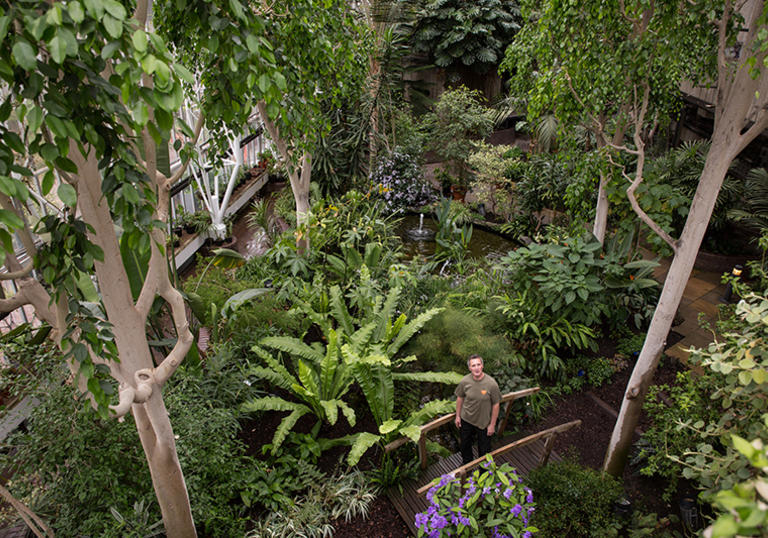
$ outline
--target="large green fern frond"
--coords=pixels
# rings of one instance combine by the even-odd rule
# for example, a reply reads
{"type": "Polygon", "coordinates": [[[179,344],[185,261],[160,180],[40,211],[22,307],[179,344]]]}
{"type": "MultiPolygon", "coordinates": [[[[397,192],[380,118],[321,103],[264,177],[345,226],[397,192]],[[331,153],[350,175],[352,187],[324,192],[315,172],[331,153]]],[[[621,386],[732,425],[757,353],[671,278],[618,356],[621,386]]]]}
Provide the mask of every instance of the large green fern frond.
{"type": "Polygon", "coordinates": [[[269,368],[286,380],[292,383],[296,381],[294,376],[285,368],[281,362],[267,351],[257,345],[252,347],[252,349],[264,362],[267,366],[269,368]]]}
{"type": "Polygon", "coordinates": [[[435,316],[444,310],[444,308],[434,308],[420,314],[413,320],[405,325],[399,332],[391,344],[387,347],[387,355],[391,357],[395,355],[404,344],[415,334],[430,320],[435,316]]]}
{"type": "Polygon", "coordinates": [[[347,463],[351,466],[355,466],[366,451],[380,440],[380,436],[367,432],[361,432],[355,436],[349,453],[347,457],[347,463]]]}
{"type": "Polygon", "coordinates": [[[456,402],[448,400],[433,400],[428,402],[421,408],[410,414],[403,422],[403,427],[410,426],[418,426],[422,425],[436,416],[447,414],[455,411],[456,402]]]}
{"type": "Polygon", "coordinates": [[[248,370],[247,374],[250,376],[254,376],[260,379],[264,379],[270,382],[271,384],[287,390],[290,389],[291,385],[297,381],[292,377],[287,377],[272,369],[261,367],[253,367],[248,370]]]}
{"type": "Polygon", "coordinates": [[[381,308],[376,311],[374,315],[375,326],[375,330],[373,334],[373,341],[379,341],[385,336],[388,324],[393,317],[401,294],[401,288],[398,285],[390,290],[381,308]]]}
{"type": "Polygon", "coordinates": [[[352,318],[348,310],[342,293],[338,285],[333,285],[330,290],[330,302],[331,314],[346,334],[352,334],[354,331],[354,326],[352,318]]]}
{"type": "Polygon", "coordinates": [[[423,372],[393,372],[392,376],[394,380],[403,381],[413,381],[428,382],[454,385],[461,381],[464,375],[454,372],[438,372],[427,371],[423,372]]]}
{"type": "Polygon", "coordinates": [[[260,344],[292,355],[300,357],[315,363],[320,363],[323,358],[323,354],[315,349],[309,346],[297,338],[282,336],[277,337],[266,337],[261,340],[260,344]]]}

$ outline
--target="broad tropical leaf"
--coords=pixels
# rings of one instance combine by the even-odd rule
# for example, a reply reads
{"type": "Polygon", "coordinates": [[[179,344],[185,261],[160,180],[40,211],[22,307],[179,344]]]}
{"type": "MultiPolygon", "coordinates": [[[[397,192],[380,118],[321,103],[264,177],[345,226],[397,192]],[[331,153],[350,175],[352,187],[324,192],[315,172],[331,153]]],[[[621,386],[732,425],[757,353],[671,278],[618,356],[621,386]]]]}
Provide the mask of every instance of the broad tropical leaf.
{"type": "Polygon", "coordinates": [[[410,426],[405,426],[400,429],[399,433],[415,442],[418,442],[421,436],[421,428],[416,425],[408,425],[410,426]]]}
{"type": "Polygon", "coordinates": [[[388,346],[387,351],[388,356],[394,356],[405,343],[414,335],[430,320],[445,309],[441,308],[434,308],[420,314],[413,320],[405,325],[397,335],[393,342],[388,346]]]}
{"type": "Polygon", "coordinates": [[[325,413],[327,422],[331,425],[335,425],[338,418],[338,413],[337,400],[320,400],[319,403],[325,413]]]}
{"type": "Polygon", "coordinates": [[[342,294],[339,286],[335,285],[330,288],[330,300],[331,314],[337,321],[346,334],[352,334],[354,331],[354,327],[352,319],[348,311],[342,294]]]}
{"type": "Polygon", "coordinates": [[[245,302],[265,294],[271,291],[269,288],[249,288],[230,296],[224,304],[221,312],[223,317],[227,317],[241,306],[245,302]]]}
{"type": "Polygon", "coordinates": [[[413,381],[432,382],[446,384],[457,384],[463,377],[463,375],[455,372],[434,372],[429,371],[425,372],[392,372],[393,379],[404,381],[413,381]]]}
{"type": "MultiPolygon", "coordinates": [[[[285,379],[290,381],[290,383],[295,383],[296,381],[295,377],[284,367],[282,363],[265,350],[257,345],[254,345],[251,350],[258,355],[266,364],[269,367],[285,379]]],[[[288,386],[283,388],[289,388],[288,386]]]]}
{"type": "Polygon", "coordinates": [[[319,363],[324,359],[323,354],[296,338],[288,337],[265,337],[260,342],[261,345],[273,348],[308,360],[315,363],[319,363]]]}
{"type": "Polygon", "coordinates": [[[284,375],[270,368],[258,367],[253,367],[248,370],[248,376],[254,376],[260,379],[264,379],[268,381],[272,384],[284,389],[290,389],[291,385],[297,381],[291,377],[286,378],[284,375]]]}
{"type": "Polygon", "coordinates": [[[357,464],[362,456],[368,449],[379,441],[380,436],[367,432],[362,432],[357,434],[347,458],[347,463],[351,466],[357,465],[357,464]]]}
{"type": "Polygon", "coordinates": [[[305,364],[303,360],[298,360],[298,377],[305,389],[311,394],[316,395],[314,396],[320,400],[321,396],[318,383],[319,381],[317,373],[305,364]]]}
{"type": "Polygon", "coordinates": [[[229,269],[239,267],[245,264],[246,260],[243,255],[236,251],[225,248],[220,248],[213,250],[214,257],[212,261],[213,266],[229,269]]]}

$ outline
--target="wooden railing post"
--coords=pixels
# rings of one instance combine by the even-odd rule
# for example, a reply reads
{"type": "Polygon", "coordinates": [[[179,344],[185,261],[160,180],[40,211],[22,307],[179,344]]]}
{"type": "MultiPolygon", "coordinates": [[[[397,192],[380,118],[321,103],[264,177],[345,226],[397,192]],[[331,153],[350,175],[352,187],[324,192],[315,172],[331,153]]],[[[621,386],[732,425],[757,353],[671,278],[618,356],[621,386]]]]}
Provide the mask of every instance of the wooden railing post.
{"type": "Polygon", "coordinates": [[[426,432],[422,430],[418,443],[418,453],[420,461],[420,465],[422,470],[427,468],[427,463],[426,436],[426,432]]]}
{"type": "Polygon", "coordinates": [[[546,437],[545,440],[544,452],[542,454],[541,459],[539,463],[540,466],[544,465],[547,463],[553,447],[555,439],[557,436],[557,432],[554,432],[546,437]]]}

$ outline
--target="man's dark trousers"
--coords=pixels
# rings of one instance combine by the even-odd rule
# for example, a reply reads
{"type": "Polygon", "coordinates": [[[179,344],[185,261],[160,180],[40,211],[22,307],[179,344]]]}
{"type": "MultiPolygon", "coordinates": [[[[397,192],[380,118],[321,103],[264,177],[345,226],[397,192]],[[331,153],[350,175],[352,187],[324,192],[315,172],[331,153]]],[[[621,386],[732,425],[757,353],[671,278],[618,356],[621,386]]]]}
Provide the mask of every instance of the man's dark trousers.
{"type": "Polygon", "coordinates": [[[468,463],[474,460],[472,448],[474,439],[476,436],[478,440],[478,458],[490,452],[490,438],[487,434],[487,428],[479,428],[462,419],[460,431],[460,449],[462,457],[462,464],[468,463]]]}

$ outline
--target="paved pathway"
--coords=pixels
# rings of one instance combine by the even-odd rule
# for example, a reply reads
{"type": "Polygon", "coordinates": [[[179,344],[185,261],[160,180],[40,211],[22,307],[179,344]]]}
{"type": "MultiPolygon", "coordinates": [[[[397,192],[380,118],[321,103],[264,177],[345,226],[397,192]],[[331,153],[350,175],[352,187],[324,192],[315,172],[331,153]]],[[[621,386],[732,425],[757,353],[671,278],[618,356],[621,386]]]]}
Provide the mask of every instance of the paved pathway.
{"type": "MultiPolygon", "coordinates": [[[[700,327],[699,318],[700,314],[714,329],[714,324],[718,317],[718,305],[723,303],[722,299],[725,293],[726,287],[721,281],[722,273],[694,269],[686,287],[678,311],[678,317],[683,319],[682,323],[671,329],[682,335],[683,339],[665,351],[665,354],[685,362],[690,353],[684,350],[694,347],[700,348],[706,346],[714,340],[713,334],[710,330],[700,327]]],[[[662,285],[669,266],[670,260],[662,260],[654,275],[662,285]]]]}

